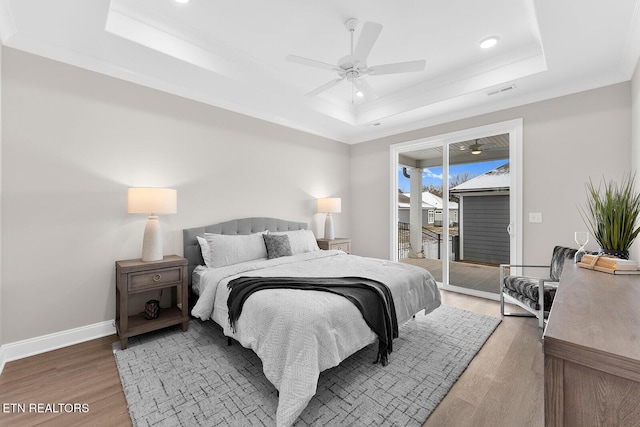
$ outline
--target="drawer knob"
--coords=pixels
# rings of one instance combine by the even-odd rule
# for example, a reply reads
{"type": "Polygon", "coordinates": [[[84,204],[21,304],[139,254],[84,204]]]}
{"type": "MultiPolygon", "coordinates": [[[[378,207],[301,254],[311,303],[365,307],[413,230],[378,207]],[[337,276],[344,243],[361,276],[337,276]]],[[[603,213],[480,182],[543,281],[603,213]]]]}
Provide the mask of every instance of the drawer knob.
{"type": "Polygon", "coordinates": [[[160,281],[162,278],[161,274],[154,274],[152,278],[153,281],[156,282],[160,281]]]}

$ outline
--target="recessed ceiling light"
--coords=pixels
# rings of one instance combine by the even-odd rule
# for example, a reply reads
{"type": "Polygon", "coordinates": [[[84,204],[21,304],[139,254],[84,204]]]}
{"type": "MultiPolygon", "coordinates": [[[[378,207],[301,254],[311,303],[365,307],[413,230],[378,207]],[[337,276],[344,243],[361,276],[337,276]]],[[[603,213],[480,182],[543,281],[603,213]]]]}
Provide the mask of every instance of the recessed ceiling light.
{"type": "Polygon", "coordinates": [[[189,0],[174,0],[178,3],[185,4],[189,2],[189,0]]]}
{"type": "Polygon", "coordinates": [[[361,97],[365,96],[364,95],[362,91],[357,91],[355,92],[356,96],[361,97]]]}
{"type": "Polygon", "coordinates": [[[480,47],[483,49],[487,49],[492,47],[496,45],[498,41],[498,37],[497,36],[493,36],[482,40],[480,43],[480,47]]]}

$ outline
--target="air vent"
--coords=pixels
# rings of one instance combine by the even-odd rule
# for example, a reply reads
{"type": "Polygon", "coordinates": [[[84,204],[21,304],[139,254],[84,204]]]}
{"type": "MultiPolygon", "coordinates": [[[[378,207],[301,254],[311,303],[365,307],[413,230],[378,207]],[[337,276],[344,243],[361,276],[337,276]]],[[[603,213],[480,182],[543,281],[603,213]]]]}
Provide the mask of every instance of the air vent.
{"type": "Polygon", "coordinates": [[[513,84],[511,85],[496,89],[486,92],[487,96],[491,96],[510,91],[515,89],[517,85],[513,84]]]}

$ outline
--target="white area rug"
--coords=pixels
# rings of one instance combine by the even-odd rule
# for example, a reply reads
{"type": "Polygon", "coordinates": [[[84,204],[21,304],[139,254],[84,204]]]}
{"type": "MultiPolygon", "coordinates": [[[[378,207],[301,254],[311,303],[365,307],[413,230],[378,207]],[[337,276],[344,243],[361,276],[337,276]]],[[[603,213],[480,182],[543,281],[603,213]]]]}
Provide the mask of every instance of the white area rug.
{"type": "MultiPolygon", "coordinates": [[[[277,403],[277,391],[263,375],[261,361],[253,352],[236,343],[229,347],[220,327],[211,321],[191,320],[188,332],[183,333],[179,326],[129,339],[128,348],[122,352],[118,341],[112,346],[134,426],[274,426],[277,403]]],[[[419,314],[401,327],[387,366],[374,365],[378,343],[373,344],[353,355],[336,367],[321,373],[316,394],[296,422],[295,426],[371,426],[394,425],[400,426],[421,425],[446,394],[498,325],[499,319],[446,306],[442,306],[428,315],[419,314]]]]}

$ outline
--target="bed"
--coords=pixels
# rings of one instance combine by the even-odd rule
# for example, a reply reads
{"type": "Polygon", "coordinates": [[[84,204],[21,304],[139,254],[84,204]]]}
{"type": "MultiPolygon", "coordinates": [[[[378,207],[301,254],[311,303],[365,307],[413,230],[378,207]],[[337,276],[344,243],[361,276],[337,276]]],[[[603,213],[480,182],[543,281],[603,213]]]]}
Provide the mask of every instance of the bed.
{"type": "MultiPolygon", "coordinates": [[[[320,372],[335,366],[355,352],[377,341],[377,336],[365,322],[362,313],[350,301],[339,295],[313,290],[285,289],[268,289],[255,293],[246,299],[242,313],[232,329],[227,304],[229,282],[240,277],[363,277],[382,282],[390,288],[399,326],[423,309],[427,313],[440,306],[440,295],[435,281],[428,271],[410,265],[377,259],[361,257],[334,250],[319,250],[314,236],[305,223],[269,218],[245,218],[212,225],[183,230],[184,254],[188,261],[190,285],[197,299],[191,313],[195,317],[205,320],[211,319],[221,326],[226,336],[253,350],[263,362],[263,372],[278,391],[279,398],[276,418],[278,426],[288,426],[293,424],[315,393],[320,372]],[[273,249],[272,241],[289,243],[280,248],[273,249]],[[273,237],[263,240],[263,234],[286,237],[273,237]]],[[[379,363],[370,369],[384,369],[379,363]]],[[[393,353],[388,361],[393,364],[393,353]]]]}

